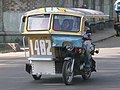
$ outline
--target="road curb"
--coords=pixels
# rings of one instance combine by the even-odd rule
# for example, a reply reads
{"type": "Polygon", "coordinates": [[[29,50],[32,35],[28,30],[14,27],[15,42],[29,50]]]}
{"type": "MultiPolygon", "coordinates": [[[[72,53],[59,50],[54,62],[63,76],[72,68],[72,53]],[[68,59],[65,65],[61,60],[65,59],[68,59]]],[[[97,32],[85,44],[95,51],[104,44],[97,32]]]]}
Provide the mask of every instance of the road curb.
{"type": "Polygon", "coordinates": [[[100,42],[106,40],[115,36],[115,35],[115,34],[108,37],[98,40],[93,42],[94,43],[100,42]]]}

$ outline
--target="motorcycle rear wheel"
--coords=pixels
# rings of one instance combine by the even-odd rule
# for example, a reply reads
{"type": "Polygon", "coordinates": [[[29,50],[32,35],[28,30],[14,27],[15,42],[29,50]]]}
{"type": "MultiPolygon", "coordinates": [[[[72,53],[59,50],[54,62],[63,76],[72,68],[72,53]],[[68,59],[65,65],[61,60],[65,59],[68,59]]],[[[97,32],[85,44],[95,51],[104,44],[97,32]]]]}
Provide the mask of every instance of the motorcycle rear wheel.
{"type": "Polygon", "coordinates": [[[91,70],[86,72],[82,75],[83,80],[88,80],[91,76],[91,70]]]}
{"type": "Polygon", "coordinates": [[[73,79],[73,70],[71,73],[71,69],[72,63],[71,61],[64,61],[63,67],[62,70],[63,82],[67,85],[71,84],[71,83],[73,79]]]}

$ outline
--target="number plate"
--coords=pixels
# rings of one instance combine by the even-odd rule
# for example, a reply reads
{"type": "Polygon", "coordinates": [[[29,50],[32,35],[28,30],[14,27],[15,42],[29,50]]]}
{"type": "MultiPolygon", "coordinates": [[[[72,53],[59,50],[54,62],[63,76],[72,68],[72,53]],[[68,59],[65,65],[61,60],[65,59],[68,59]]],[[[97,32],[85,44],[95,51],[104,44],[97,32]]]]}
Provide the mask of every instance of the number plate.
{"type": "Polygon", "coordinates": [[[34,55],[53,55],[52,52],[52,47],[50,37],[44,36],[39,37],[41,36],[37,36],[40,38],[30,38],[29,41],[30,54],[33,56],[34,55]]]}

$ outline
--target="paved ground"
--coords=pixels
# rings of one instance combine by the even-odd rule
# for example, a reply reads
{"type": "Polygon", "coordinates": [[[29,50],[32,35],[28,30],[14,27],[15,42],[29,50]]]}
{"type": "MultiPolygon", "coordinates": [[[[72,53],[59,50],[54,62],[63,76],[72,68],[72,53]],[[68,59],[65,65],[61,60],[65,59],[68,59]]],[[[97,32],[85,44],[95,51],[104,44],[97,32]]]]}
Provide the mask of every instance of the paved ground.
{"type": "Polygon", "coordinates": [[[54,76],[48,75],[50,76],[45,76],[43,75],[41,80],[35,81],[32,78],[26,71],[25,73],[25,66],[24,66],[26,61],[24,57],[24,52],[8,53],[0,54],[0,90],[120,90],[120,44],[120,37],[113,37],[106,40],[99,42],[95,43],[98,48],[99,48],[100,52],[99,54],[95,54],[95,56],[94,56],[97,66],[97,72],[92,74],[91,78],[88,80],[83,81],[81,77],[80,76],[76,76],[73,80],[73,84],[68,86],[64,85],[62,78],[62,76],[52,75],[54,76]]]}
{"type": "Polygon", "coordinates": [[[112,28],[107,28],[103,30],[99,30],[99,32],[97,29],[96,33],[92,33],[92,38],[93,42],[97,42],[111,37],[115,35],[116,33],[114,29],[112,28]]]}

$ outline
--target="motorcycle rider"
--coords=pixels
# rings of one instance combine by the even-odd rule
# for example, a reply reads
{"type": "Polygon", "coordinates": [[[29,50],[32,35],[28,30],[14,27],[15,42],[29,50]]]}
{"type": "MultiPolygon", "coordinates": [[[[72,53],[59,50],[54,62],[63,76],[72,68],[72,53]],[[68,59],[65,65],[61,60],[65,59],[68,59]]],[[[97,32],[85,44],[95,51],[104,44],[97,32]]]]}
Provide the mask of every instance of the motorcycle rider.
{"type": "MultiPolygon", "coordinates": [[[[89,24],[86,20],[85,22],[85,31],[83,37],[84,43],[83,44],[85,51],[85,69],[86,71],[90,71],[91,70],[91,66],[92,62],[91,64],[92,61],[91,60],[95,61],[92,59],[91,52],[94,48],[90,48],[93,47],[92,41],[91,38],[91,32],[89,26],[89,24]]],[[[95,67],[93,71],[97,71],[95,69],[95,67]]]]}

